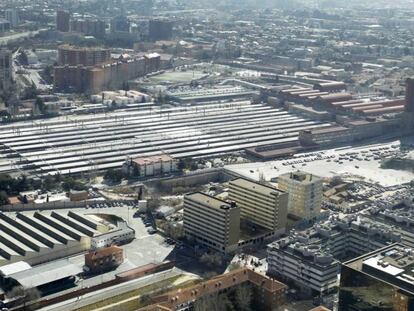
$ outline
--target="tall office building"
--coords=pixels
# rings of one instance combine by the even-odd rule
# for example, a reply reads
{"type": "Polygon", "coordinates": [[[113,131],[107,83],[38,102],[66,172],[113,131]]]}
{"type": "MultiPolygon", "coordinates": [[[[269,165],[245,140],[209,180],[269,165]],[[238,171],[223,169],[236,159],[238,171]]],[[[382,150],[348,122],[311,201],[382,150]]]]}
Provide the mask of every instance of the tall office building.
{"type": "Polygon", "coordinates": [[[150,20],[149,25],[149,39],[152,41],[165,40],[169,40],[172,38],[173,32],[173,22],[168,20],[157,19],[155,20],[150,20]]]}
{"type": "Polygon", "coordinates": [[[184,200],[184,231],[187,238],[195,240],[198,243],[222,253],[229,253],[234,252],[237,248],[240,235],[240,208],[234,203],[229,203],[206,194],[197,192],[185,195],[184,200]]]}
{"type": "Polygon", "coordinates": [[[340,286],[338,306],[338,311],[353,310],[386,310],[409,311],[414,310],[414,251],[402,244],[393,244],[354,259],[343,264],[341,269],[340,286]]]}
{"type": "Polygon", "coordinates": [[[66,11],[60,10],[58,10],[56,14],[56,29],[61,32],[69,32],[70,28],[70,13],[66,11]]]}
{"type": "Polygon", "coordinates": [[[322,201],[323,191],[321,178],[314,175],[299,171],[297,172],[288,173],[278,177],[278,188],[283,191],[289,193],[288,213],[300,218],[309,220],[313,219],[319,215],[322,201]]]}
{"type": "Polygon", "coordinates": [[[229,199],[237,203],[241,210],[241,217],[255,224],[278,233],[282,233],[285,231],[287,219],[288,199],[288,194],[277,189],[277,188],[261,184],[243,178],[239,178],[230,182],[229,187],[229,199]]]}
{"type": "Polygon", "coordinates": [[[12,27],[17,27],[19,24],[19,18],[18,11],[15,9],[6,9],[5,12],[5,19],[9,21],[11,26],[12,27]]]}
{"type": "Polygon", "coordinates": [[[6,88],[11,84],[12,80],[12,53],[8,50],[2,49],[4,50],[0,50],[0,90],[6,88]]]}

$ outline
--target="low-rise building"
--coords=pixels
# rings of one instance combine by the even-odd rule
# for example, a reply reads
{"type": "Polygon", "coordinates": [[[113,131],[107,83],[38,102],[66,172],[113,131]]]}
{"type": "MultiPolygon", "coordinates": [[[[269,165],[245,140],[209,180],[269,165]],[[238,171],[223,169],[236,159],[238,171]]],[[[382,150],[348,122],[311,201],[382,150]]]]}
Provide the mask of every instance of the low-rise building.
{"type": "Polygon", "coordinates": [[[123,254],[123,249],[119,247],[115,246],[111,246],[102,249],[91,251],[85,255],[85,264],[86,270],[90,273],[100,273],[111,270],[117,267],[122,264],[124,259],[123,254]]]}
{"type": "Polygon", "coordinates": [[[131,158],[127,160],[123,167],[124,171],[128,174],[132,176],[144,177],[151,176],[157,176],[174,172],[178,171],[177,165],[178,161],[172,157],[166,154],[160,154],[158,155],[148,156],[144,156],[136,158],[131,158]]]}
{"type": "Polygon", "coordinates": [[[251,302],[255,310],[261,311],[274,310],[283,305],[286,301],[285,295],[287,289],[286,285],[278,281],[265,276],[246,268],[241,268],[213,278],[196,285],[180,289],[174,290],[160,296],[154,298],[157,303],[138,310],[141,311],[156,311],[160,310],[169,311],[176,310],[178,311],[191,310],[196,302],[201,299],[230,291],[240,286],[246,286],[251,293],[252,300],[251,302]]]}
{"type": "Polygon", "coordinates": [[[117,224],[116,229],[108,232],[97,235],[91,238],[91,249],[95,249],[94,250],[107,247],[114,245],[120,245],[128,243],[132,241],[135,237],[135,230],[128,226],[128,224],[124,221],[119,221],[117,224]]]}
{"type": "Polygon", "coordinates": [[[212,249],[218,252],[225,253],[229,253],[234,252],[237,248],[240,235],[240,208],[234,203],[230,203],[200,192],[185,194],[184,201],[184,231],[187,239],[192,240],[204,246],[212,249]]]}
{"type": "Polygon", "coordinates": [[[289,194],[288,213],[300,218],[308,220],[314,219],[319,215],[321,207],[323,193],[322,184],[322,179],[315,175],[299,171],[280,175],[277,180],[279,189],[289,194]]]}

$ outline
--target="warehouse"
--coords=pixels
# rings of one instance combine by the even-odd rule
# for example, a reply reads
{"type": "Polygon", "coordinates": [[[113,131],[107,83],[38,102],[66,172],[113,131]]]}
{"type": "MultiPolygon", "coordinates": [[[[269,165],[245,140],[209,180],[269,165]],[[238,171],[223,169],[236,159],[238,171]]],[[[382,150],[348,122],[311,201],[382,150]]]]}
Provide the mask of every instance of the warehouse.
{"type": "MultiPolygon", "coordinates": [[[[0,266],[23,261],[30,265],[35,265],[56,259],[65,257],[91,249],[92,242],[104,235],[111,235],[111,239],[112,243],[125,242],[126,238],[119,241],[119,235],[125,234],[123,223],[119,222],[119,227],[115,225],[111,227],[98,220],[87,215],[83,215],[73,212],[66,214],[54,212],[48,213],[35,212],[31,214],[27,213],[18,213],[11,215],[0,213],[0,266]]],[[[135,234],[134,230],[131,234],[128,230],[128,240],[134,239],[135,234]]],[[[7,272],[0,270],[0,275],[7,272]]]]}
{"type": "Polygon", "coordinates": [[[25,289],[37,288],[44,293],[48,293],[68,282],[72,283],[76,280],[75,277],[79,274],[83,272],[82,268],[74,264],[70,263],[68,259],[64,259],[55,261],[27,269],[8,275],[1,280],[3,287],[6,291],[11,289],[17,286],[21,286],[25,289]]]}

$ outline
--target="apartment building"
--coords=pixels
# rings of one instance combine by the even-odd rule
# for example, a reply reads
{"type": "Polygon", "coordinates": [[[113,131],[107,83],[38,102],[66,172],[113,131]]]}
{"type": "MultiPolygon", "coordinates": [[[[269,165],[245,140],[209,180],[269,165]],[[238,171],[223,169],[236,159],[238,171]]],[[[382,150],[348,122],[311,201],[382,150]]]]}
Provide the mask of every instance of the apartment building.
{"type": "Polygon", "coordinates": [[[329,292],[338,286],[338,275],[340,271],[341,260],[346,260],[380,248],[394,242],[400,242],[401,236],[393,231],[392,227],[376,223],[364,218],[359,218],[355,216],[350,216],[343,218],[334,215],[329,220],[316,224],[310,229],[299,232],[293,230],[289,236],[274,242],[268,245],[268,273],[284,280],[293,282],[304,290],[314,293],[324,293],[329,292]]]}
{"type": "Polygon", "coordinates": [[[159,296],[153,297],[153,300],[157,303],[139,309],[138,311],[170,311],[174,310],[179,311],[183,311],[194,310],[194,305],[197,301],[207,297],[228,293],[240,286],[245,286],[252,292],[252,306],[254,306],[254,310],[260,311],[275,310],[281,307],[286,301],[286,297],[287,286],[279,281],[267,277],[247,268],[242,268],[223,274],[193,286],[173,290],[159,296]]]}
{"type": "Polygon", "coordinates": [[[274,187],[262,184],[242,178],[238,178],[229,183],[229,200],[236,202],[240,208],[241,218],[249,221],[264,228],[268,229],[277,233],[284,233],[287,221],[288,197],[287,193],[281,191],[274,187]]]}
{"type": "Polygon", "coordinates": [[[230,203],[200,192],[185,194],[184,201],[184,231],[187,238],[214,250],[223,253],[229,253],[234,252],[237,248],[240,235],[240,208],[234,203],[230,203]]]}
{"type": "Polygon", "coordinates": [[[278,189],[289,194],[288,213],[300,218],[310,220],[316,218],[320,212],[323,194],[322,183],[322,179],[314,175],[304,172],[299,171],[280,175],[278,178],[278,189]]]}
{"type": "Polygon", "coordinates": [[[80,65],[89,66],[93,66],[109,62],[111,58],[110,50],[108,49],[96,47],[91,48],[87,47],[77,47],[65,44],[58,47],[58,65],[68,65],[73,66],[80,65]]]}

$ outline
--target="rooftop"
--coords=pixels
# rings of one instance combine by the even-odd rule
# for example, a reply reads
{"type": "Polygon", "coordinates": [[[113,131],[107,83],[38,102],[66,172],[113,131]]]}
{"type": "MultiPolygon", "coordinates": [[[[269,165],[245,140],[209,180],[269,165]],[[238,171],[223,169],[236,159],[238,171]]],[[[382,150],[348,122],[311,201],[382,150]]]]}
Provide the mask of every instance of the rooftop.
{"type": "Polygon", "coordinates": [[[405,245],[397,243],[364,255],[343,264],[348,267],[366,274],[409,292],[414,295],[414,250],[405,246],[405,245]]]}
{"type": "Polygon", "coordinates": [[[230,203],[204,193],[199,192],[195,192],[195,193],[186,194],[185,199],[189,199],[203,205],[206,205],[212,208],[219,209],[230,209],[235,207],[230,204],[230,203]]]}
{"type": "Polygon", "coordinates": [[[276,188],[269,185],[261,184],[257,182],[251,181],[247,179],[243,178],[238,178],[236,179],[231,181],[230,184],[231,185],[233,184],[244,188],[248,188],[256,192],[266,195],[279,195],[284,194],[284,192],[276,188]]]}

